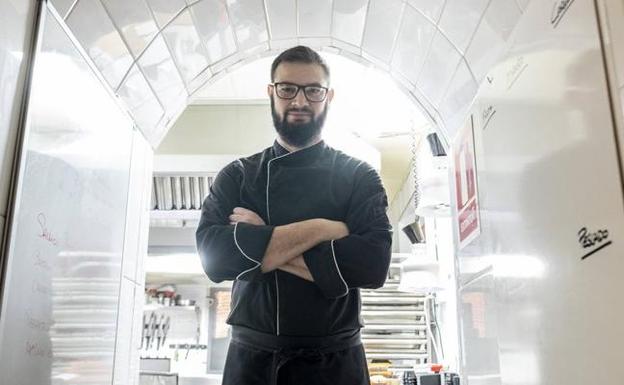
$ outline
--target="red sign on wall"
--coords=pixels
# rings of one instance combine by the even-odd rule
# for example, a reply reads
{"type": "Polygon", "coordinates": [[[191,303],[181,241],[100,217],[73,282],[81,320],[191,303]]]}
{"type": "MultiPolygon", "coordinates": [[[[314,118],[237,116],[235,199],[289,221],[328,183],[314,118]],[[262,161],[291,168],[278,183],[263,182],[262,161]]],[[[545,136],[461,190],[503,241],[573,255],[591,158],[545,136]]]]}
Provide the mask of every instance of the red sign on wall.
{"type": "Polygon", "coordinates": [[[479,208],[477,187],[476,172],[475,149],[474,143],[473,120],[471,115],[471,117],[457,135],[453,147],[453,152],[456,206],[458,235],[459,235],[459,249],[463,248],[480,234],[480,229],[479,208]]]}

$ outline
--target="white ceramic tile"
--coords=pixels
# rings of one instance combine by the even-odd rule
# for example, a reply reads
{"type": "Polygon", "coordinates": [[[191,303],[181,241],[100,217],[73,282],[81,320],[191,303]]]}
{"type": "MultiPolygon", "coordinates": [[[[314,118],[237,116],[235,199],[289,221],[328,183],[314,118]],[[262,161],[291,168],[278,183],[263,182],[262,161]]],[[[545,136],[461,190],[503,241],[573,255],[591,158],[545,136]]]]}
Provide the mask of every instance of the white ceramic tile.
{"type": "Polygon", "coordinates": [[[50,0],[51,3],[54,8],[61,17],[65,18],[72,5],[74,2],[74,0],[50,0]]]}
{"type": "Polygon", "coordinates": [[[114,90],[119,84],[133,63],[133,59],[102,5],[99,0],[83,0],[78,2],[69,16],[65,21],[109,84],[114,90]]]}
{"type": "Polygon", "coordinates": [[[460,54],[451,43],[447,40],[443,34],[438,31],[434,38],[427,58],[424,64],[417,83],[418,87],[434,105],[438,106],[441,98],[444,94],[461,58],[460,54]]]}
{"type": "Polygon", "coordinates": [[[368,4],[368,0],[334,0],[333,10],[332,35],[333,37],[355,46],[361,45],[368,4]]]}
{"type": "Polygon", "coordinates": [[[451,42],[463,53],[470,42],[472,36],[475,31],[489,1],[490,0],[447,0],[439,22],[439,26],[444,32],[451,42]]]}
{"type": "Polygon", "coordinates": [[[137,57],[158,32],[158,28],[147,5],[144,0],[126,1],[128,0],[101,0],[120,32],[123,36],[131,52],[137,57]]]}
{"type": "Polygon", "coordinates": [[[490,70],[492,66],[496,64],[504,51],[506,46],[506,42],[511,32],[517,23],[521,15],[520,11],[512,0],[498,0],[489,6],[467,50],[465,55],[471,69],[477,81],[480,82],[490,70]]]}
{"type": "Polygon", "coordinates": [[[164,29],[162,33],[170,49],[172,55],[186,85],[187,85],[207,67],[209,63],[206,49],[201,41],[196,29],[189,11],[186,10],[181,13],[164,29]]]}
{"type": "Polygon", "coordinates": [[[264,5],[262,0],[227,0],[227,5],[232,24],[234,25],[234,28],[239,50],[246,50],[268,40],[268,35],[264,5]]]}
{"type": "Polygon", "coordinates": [[[330,35],[331,31],[332,9],[332,0],[298,0],[297,5],[299,30],[298,35],[305,37],[326,37],[330,35]]]}
{"type": "Polygon", "coordinates": [[[164,112],[157,99],[143,75],[139,70],[135,64],[118,90],[118,94],[126,104],[137,125],[146,136],[149,137],[149,133],[156,125],[164,114],[164,112]]]}
{"type": "Polygon", "coordinates": [[[187,93],[180,75],[171,58],[168,50],[163,38],[159,35],[146,50],[139,60],[138,63],[161,103],[164,107],[168,115],[177,110],[180,104],[185,104],[187,93]]]}
{"type": "Polygon", "coordinates": [[[440,108],[440,112],[446,119],[447,123],[446,132],[449,138],[453,138],[460,124],[465,121],[473,99],[477,93],[478,85],[474,79],[465,61],[461,60],[459,65],[452,79],[449,87],[440,108]]]}
{"type": "Polygon", "coordinates": [[[399,28],[404,3],[399,0],[370,0],[368,12],[364,32],[362,48],[371,55],[386,63],[390,61],[391,57],[393,44],[399,28]]]}
{"type": "Polygon", "coordinates": [[[236,46],[234,35],[224,0],[204,0],[197,3],[191,7],[191,12],[198,32],[207,50],[209,61],[212,64],[235,52],[236,46]]]}
{"type": "Polygon", "coordinates": [[[430,19],[435,23],[438,22],[446,0],[407,0],[407,3],[419,11],[430,19]]]}
{"type": "Polygon", "coordinates": [[[399,33],[392,61],[392,67],[402,73],[412,84],[416,84],[418,75],[426,58],[436,31],[435,26],[426,18],[422,14],[410,7],[406,7],[399,33]]]}
{"type": "Polygon", "coordinates": [[[297,25],[296,2],[289,0],[265,0],[270,28],[271,38],[272,40],[289,38],[297,35],[297,25]]]}
{"type": "Polygon", "coordinates": [[[155,21],[161,29],[165,27],[182,9],[186,7],[186,4],[184,0],[146,0],[153,13],[155,21]]]}

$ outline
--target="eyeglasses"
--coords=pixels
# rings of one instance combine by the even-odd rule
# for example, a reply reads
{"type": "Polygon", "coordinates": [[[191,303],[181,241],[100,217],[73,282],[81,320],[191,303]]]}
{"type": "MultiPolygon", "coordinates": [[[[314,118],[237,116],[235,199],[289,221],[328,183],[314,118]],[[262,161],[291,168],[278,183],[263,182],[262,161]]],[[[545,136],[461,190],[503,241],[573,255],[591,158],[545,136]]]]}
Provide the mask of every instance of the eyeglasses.
{"type": "Polygon", "coordinates": [[[312,85],[303,86],[295,84],[283,82],[277,82],[272,84],[275,88],[277,96],[283,99],[289,100],[294,99],[297,95],[300,89],[304,89],[303,90],[304,95],[309,102],[320,102],[324,101],[327,95],[328,89],[327,87],[312,85]]]}

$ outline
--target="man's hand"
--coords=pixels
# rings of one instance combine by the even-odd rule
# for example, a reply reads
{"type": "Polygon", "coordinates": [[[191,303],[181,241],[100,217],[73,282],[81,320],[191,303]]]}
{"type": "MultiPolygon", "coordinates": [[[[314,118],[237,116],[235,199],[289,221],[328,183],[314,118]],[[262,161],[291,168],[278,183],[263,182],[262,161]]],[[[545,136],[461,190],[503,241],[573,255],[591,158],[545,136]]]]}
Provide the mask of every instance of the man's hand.
{"type": "Polygon", "coordinates": [[[289,273],[299,277],[310,282],[314,282],[314,279],[306,265],[303,256],[298,256],[286,263],[277,268],[278,269],[289,273]]]}
{"type": "Polygon", "coordinates": [[[265,223],[261,217],[253,211],[240,207],[235,207],[231,215],[229,216],[230,224],[234,225],[238,222],[248,223],[254,225],[265,225],[265,223]]]}

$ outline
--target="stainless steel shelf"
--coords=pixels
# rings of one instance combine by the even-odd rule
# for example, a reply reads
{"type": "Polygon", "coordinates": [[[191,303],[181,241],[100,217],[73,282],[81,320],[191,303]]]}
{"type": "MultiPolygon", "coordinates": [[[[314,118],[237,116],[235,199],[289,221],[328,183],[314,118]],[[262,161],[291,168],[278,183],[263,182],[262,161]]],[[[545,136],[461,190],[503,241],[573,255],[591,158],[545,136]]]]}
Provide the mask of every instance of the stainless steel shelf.
{"type": "Polygon", "coordinates": [[[368,359],[383,359],[405,363],[406,359],[414,364],[425,364],[429,358],[428,343],[425,320],[425,309],[424,304],[425,296],[412,293],[398,292],[399,281],[395,279],[386,281],[384,287],[374,290],[361,290],[362,309],[361,313],[365,326],[362,330],[362,339],[366,353],[368,359]]]}

